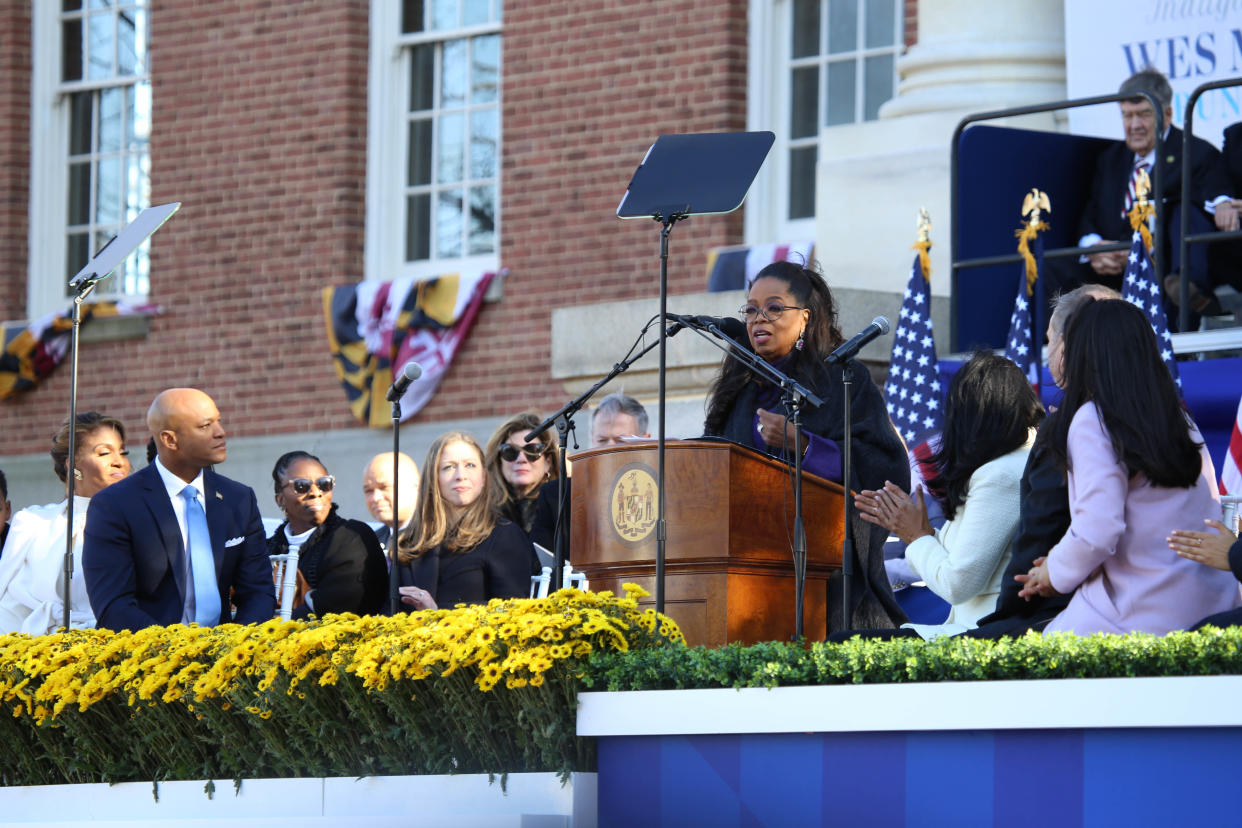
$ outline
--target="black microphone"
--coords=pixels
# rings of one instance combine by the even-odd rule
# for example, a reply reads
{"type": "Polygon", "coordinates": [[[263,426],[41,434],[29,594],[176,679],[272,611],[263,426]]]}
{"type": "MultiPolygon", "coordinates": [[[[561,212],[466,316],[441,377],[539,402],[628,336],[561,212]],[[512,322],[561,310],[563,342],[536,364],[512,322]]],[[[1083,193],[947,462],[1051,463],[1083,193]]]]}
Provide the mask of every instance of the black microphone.
{"type": "Polygon", "coordinates": [[[412,361],[407,361],[404,366],[400,375],[392,385],[387,394],[387,401],[394,402],[402,397],[412,382],[420,377],[423,372],[421,365],[412,361]]]}
{"type": "Polygon", "coordinates": [[[876,316],[870,325],[832,352],[825,360],[827,364],[838,364],[855,356],[863,346],[879,336],[888,333],[891,327],[888,319],[882,316],[876,316]]]}
{"type": "Polygon", "coordinates": [[[750,344],[745,324],[740,320],[734,317],[716,317],[704,315],[668,315],[687,326],[702,329],[714,327],[734,341],[743,346],[749,348],[750,344]]]}

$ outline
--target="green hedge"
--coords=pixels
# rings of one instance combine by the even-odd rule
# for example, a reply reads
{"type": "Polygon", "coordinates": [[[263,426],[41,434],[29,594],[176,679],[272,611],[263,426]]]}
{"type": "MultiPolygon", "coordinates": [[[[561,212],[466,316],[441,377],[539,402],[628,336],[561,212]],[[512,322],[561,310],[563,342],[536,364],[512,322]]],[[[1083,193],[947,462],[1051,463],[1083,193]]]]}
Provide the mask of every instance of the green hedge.
{"type": "Polygon", "coordinates": [[[732,645],[719,648],[670,648],[594,654],[583,677],[584,689],[609,691],[879,683],[1242,674],[1242,628],[1172,633],[1163,637],[1141,634],[1079,637],[1067,634],[1037,635],[994,641],[963,638],[873,640],[857,638],[841,644],[766,643],[748,646],[732,645]]]}

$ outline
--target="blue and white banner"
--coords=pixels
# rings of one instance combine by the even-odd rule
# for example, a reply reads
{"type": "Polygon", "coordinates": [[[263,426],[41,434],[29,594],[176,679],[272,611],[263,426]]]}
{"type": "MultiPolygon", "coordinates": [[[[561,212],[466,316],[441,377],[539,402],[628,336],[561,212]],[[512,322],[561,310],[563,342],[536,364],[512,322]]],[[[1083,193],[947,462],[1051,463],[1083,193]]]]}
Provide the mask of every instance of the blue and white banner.
{"type": "MultiPolygon", "coordinates": [[[[1235,0],[1065,0],[1067,87],[1070,99],[1115,93],[1123,80],[1149,65],[1165,73],[1174,91],[1173,125],[1182,128],[1185,107],[1193,90],[1205,82],[1242,77],[1242,4],[1235,0]]],[[[1194,134],[1220,147],[1224,127],[1242,120],[1242,86],[1209,91],[1199,98],[1194,115],[1194,134]]],[[[1070,132],[1120,139],[1123,131],[1118,108],[1115,104],[1069,109],[1070,132]]]]}

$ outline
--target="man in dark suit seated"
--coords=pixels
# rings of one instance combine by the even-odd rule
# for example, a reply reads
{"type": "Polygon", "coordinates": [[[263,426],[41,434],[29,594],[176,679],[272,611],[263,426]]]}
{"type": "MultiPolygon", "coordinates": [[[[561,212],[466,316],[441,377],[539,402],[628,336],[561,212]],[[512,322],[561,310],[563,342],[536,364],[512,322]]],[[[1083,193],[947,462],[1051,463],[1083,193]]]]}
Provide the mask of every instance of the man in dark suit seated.
{"type": "Polygon", "coordinates": [[[195,388],[176,388],[158,394],[147,413],[147,424],[156,444],[157,458],[153,463],[93,498],[85,529],[82,561],[88,596],[99,627],[116,630],[194,622],[204,627],[226,622],[251,623],[273,618],[275,597],[263,526],[253,490],[214,472],[210,467],[226,459],[225,431],[212,398],[195,388]]]}
{"type": "MultiPolygon", "coordinates": [[[[1156,113],[1147,97],[1136,97],[1120,102],[1125,138],[1104,151],[1097,160],[1091,198],[1081,218],[1079,247],[1128,241],[1132,234],[1128,214],[1135,198],[1134,181],[1140,169],[1151,175],[1156,163],[1156,113]]],[[[1157,70],[1149,68],[1132,75],[1119,87],[1119,94],[1151,92],[1162,105],[1165,131],[1160,147],[1163,158],[1161,193],[1150,196],[1155,203],[1159,247],[1156,260],[1169,263],[1165,291],[1175,302],[1178,295],[1180,221],[1184,134],[1172,126],[1172,90],[1166,78],[1157,70]]],[[[1229,196],[1232,190],[1220,152],[1203,139],[1192,138],[1190,165],[1191,182],[1190,227],[1192,233],[1236,228],[1239,214],[1229,196]]],[[[1214,286],[1205,245],[1195,245],[1190,248],[1187,271],[1191,281],[1191,309],[1196,313],[1220,312],[1212,290],[1214,286]]],[[[1119,289],[1129,250],[1118,250],[1085,256],[1091,269],[1083,279],[1119,289]]]]}

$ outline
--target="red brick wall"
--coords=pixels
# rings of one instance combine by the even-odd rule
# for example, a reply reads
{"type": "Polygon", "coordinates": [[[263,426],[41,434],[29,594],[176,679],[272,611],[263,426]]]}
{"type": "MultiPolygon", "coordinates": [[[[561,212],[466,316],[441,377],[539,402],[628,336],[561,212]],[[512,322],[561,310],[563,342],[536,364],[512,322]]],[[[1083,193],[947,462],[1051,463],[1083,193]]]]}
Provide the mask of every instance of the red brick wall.
{"type": "MultiPolygon", "coordinates": [[[[154,0],[151,53],[154,92],[152,204],[179,199],[184,207],[156,236],[152,252],[152,298],[165,308],[144,340],[89,345],[83,350],[79,403],[118,415],[140,436],[145,408],[156,391],[173,384],[195,384],[215,396],[234,435],[268,434],[354,426],[326,352],[318,289],[362,278],[369,2],[299,2],[154,0]]],[[[532,406],[547,410],[564,402],[567,394],[550,379],[551,312],[557,306],[658,296],[658,225],[649,221],[619,221],[613,211],[647,145],[662,133],[745,129],[747,0],[693,0],[680,4],[602,0],[573,4],[553,0],[505,3],[501,263],[512,270],[501,303],[487,305],[434,400],[417,417],[426,421],[500,414],[532,406]]],[[[0,405],[0,454],[40,451],[67,408],[68,376],[62,369],[31,394],[0,405]]],[[[702,290],[707,248],[741,241],[741,211],[726,217],[697,217],[673,230],[668,283],[672,294],[702,290]]],[[[0,106],[29,86],[7,70],[0,84],[0,106]]],[[[24,266],[0,275],[3,297],[24,286],[24,266]]],[[[0,149],[23,172],[27,149],[0,149]]],[[[0,1],[14,10],[2,25],[15,28],[23,3],[0,1]]],[[[24,216],[9,247],[24,250],[24,216]]],[[[6,67],[20,59],[6,49],[6,67]]]]}
{"type": "MultiPolygon", "coordinates": [[[[512,270],[502,303],[487,308],[438,396],[421,416],[431,418],[514,411],[534,405],[547,411],[566,402],[566,392],[550,380],[551,311],[559,306],[659,296],[659,225],[650,220],[621,221],[614,212],[633,171],[651,142],[661,133],[735,131],[746,127],[747,3],[743,0],[693,0],[677,4],[650,2],[533,0],[505,4],[501,262],[512,270]]],[[[741,211],[731,215],[697,217],[673,227],[670,243],[669,293],[703,291],[707,248],[741,241],[741,211]]],[[[615,342],[619,359],[630,342],[615,342]]]]}
{"type": "Polygon", "coordinates": [[[917,43],[918,37],[918,0],[904,0],[904,21],[903,25],[904,33],[904,41],[907,48],[917,43]]]}
{"type": "Polygon", "coordinates": [[[4,251],[4,276],[0,276],[0,319],[23,319],[26,298],[27,240],[30,156],[31,22],[29,0],[0,0],[0,250],[4,251]]]}
{"type": "MultiPolygon", "coordinates": [[[[151,60],[153,89],[152,204],[181,200],[183,207],[153,238],[150,296],[164,308],[145,340],[95,344],[82,348],[79,408],[97,407],[119,416],[140,436],[146,407],[161,387],[194,384],[214,395],[233,434],[275,433],[352,425],[326,351],[318,288],[362,277],[368,37],[368,1],[305,2],[154,0],[151,16],[151,60]]],[[[35,391],[0,405],[0,454],[39,451],[67,411],[68,372],[61,368],[35,391]]],[[[5,72],[2,88],[22,87],[5,72]]],[[[2,58],[7,66],[15,59],[7,47],[2,58]]]]}

